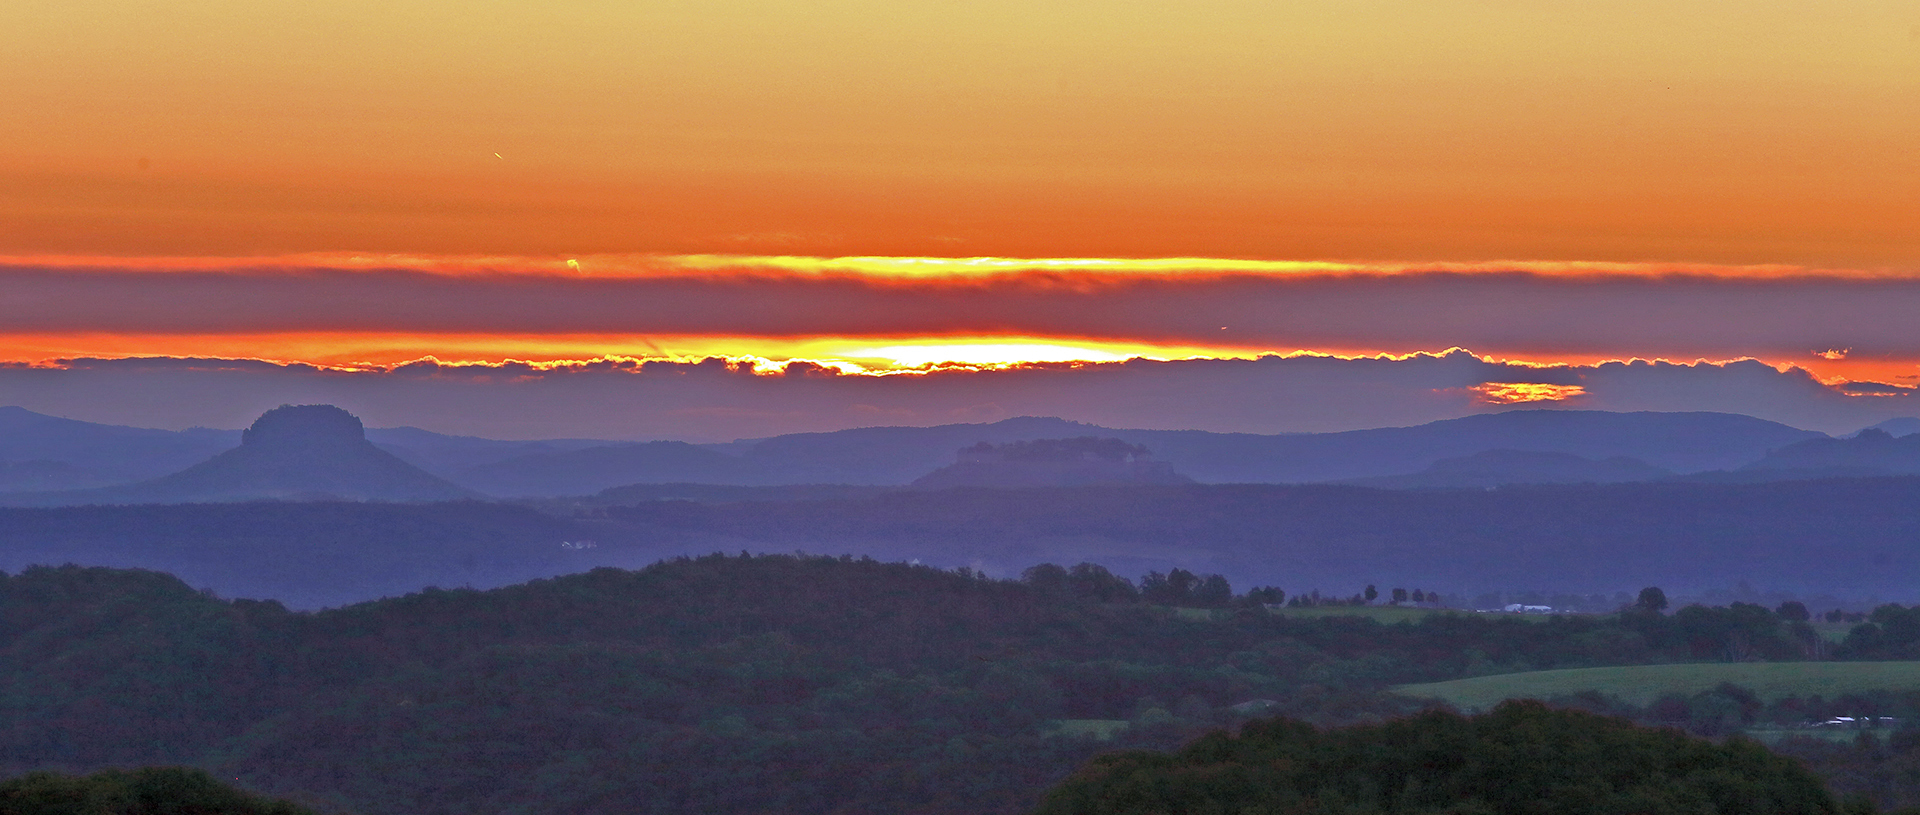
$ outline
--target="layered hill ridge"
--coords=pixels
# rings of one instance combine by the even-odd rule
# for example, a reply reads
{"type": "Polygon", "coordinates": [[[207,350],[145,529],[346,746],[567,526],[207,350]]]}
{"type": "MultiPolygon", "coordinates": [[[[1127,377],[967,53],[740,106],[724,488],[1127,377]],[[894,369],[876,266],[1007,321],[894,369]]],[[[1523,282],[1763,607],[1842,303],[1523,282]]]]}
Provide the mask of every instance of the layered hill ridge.
{"type": "Polygon", "coordinates": [[[1673,476],[1672,472],[1630,457],[1618,456],[1598,460],[1566,453],[1505,450],[1490,450],[1469,456],[1441,459],[1425,470],[1414,474],[1356,479],[1345,483],[1388,489],[1451,489],[1488,488],[1520,484],[1606,484],[1657,480],[1673,476]]]}
{"type": "MultiPolygon", "coordinates": [[[[954,471],[925,484],[916,480],[954,464],[954,450],[980,444],[1001,445],[1083,437],[1108,438],[1147,449],[1184,478],[1203,483],[1315,483],[1402,476],[1435,467],[1438,462],[1500,450],[1522,457],[1546,455],[1558,461],[1498,461],[1493,483],[1611,482],[1737,468],[1789,444],[1828,438],[1823,434],[1737,414],[1515,410],[1403,427],[1314,434],[1267,435],[1186,430],[1115,429],[1049,417],[1019,417],[992,423],[910,427],[877,427],[787,435],[712,445],[669,443],[607,445],[525,456],[446,475],[460,484],[497,495],[578,495],[637,484],[701,483],[740,486],[818,484],[889,486],[945,484],[954,471]],[[1567,457],[1603,462],[1622,457],[1632,461],[1583,466],[1567,457]]],[[[1459,481],[1455,472],[1438,480],[1459,481]]]]}
{"type": "Polygon", "coordinates": [[[268,411],[241,434],[241,445],[175,473],[132,484],[88,490],[18,495],[12,503],[39,504],[97,504],[192,503],[262,500],[438,501],[477,497],[473,492],[424,471],[380,449],[367,440],[360,418],[332,405],[287,405],[268,411]]]}
{"type": "Polygon", "coordinates": [[[1813,477],[1834,477],[1920,474],[1920,435],[1896,436],[1884,430],[1869,428],[1847,439],[1815,439],[1788,446],[1771,452],[1760,460],[1741,468],[1742,473],[1778,473],[1791,472],[1813,477]]]}
{"type": "MultiPolygon", "coordinates": [[[[1737,414],[1518,409],[1410,426],[1328,433],[1267,435],[1189,430],[1115,429],[1050,417],[1019,417],[991,423],[911,427],[872,427],[705,444],[564,439],[509,441],[447,435],[414,428],[362,429],[362,440],[452,485],[495,497],[567,497],[634,485],[700,484],[751,488],[817,484],[899,488],[954,462],[954,451],[965,447],[1096,436],[1151,449],[1155,459],[1199,483],[1320,483],[1378,479],[1403,481],[1396,486],[1483,486],[1498,483],[1602,482],[1657,479],[1667,470],[1684,479],[1758,481],[1912,470],[1882,467],[1826,472],[1760,464],[1764,456],[1800,442],[1829,442],[1826,435],[1737,414]],[[1566,456],[1600,462],[1625,457],[1638,465],[1585,465],[1566,456]]],[[[53,491],[72,498],[83,488],[122,485],[173,473],[234,446],[243,434],[236,430],[171,431],[101,425],[37,414],[18,408],[0,410],[0,503],[47,503],[53,491]]],[[[319,485],[294,492],[340,492],[340,486],[319,485]]],[[[1905,425],[1897,419],[1883,424],[1897,432],[1905,425]]],[[[86,502],[104,500],[87,490],[86,502]]]]}

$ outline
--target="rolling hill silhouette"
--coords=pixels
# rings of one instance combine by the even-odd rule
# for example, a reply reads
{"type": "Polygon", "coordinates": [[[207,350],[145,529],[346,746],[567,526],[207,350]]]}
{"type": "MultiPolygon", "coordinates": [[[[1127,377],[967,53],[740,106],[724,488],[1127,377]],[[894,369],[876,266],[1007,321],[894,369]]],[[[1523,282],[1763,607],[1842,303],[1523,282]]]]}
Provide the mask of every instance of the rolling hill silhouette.
{"type": "Polygon", "coordinates": [[[1849,438],[1837,439],[1815,439],[1783,447],[1740,469],[1735,475],[1777,480],[1825,477],[1848,477],[1920,474],[1920,435],[1896,436],[1878,428],[1868,428],[1849,438]]]}
{"type": "Polygon", "coordinates": [[[1476,415],[1413,426],[1328,433],[1267,435],[1186,430],[1111,429],[1053,418],[1022,417],[989,424],[875,428],[791,435],[712,446],[758,464],[787,483],[901,484],[951,463],[954,449],[981,442],[994,444],[1095,435],[1143,446],[1184,475],[1203,483],[1314,483],[1415,473],[1443,459],[1470,456],[1494,449],[1568,454],[1594,460],[1626,456],[1662,470],[1689,472],[1734,468],[1757,460],[1771,450],[1826,435],[1744,415],[1717,413],[1615,412],[1530,409],[1476,415]]]}
{"type": "Polygon", "coordinates": [[[238,432],[199,428],[177,431],[107,425],[46,415],[15,406],[0,407],[0,490],[54,490],[77,489],[131,482],[172,473],[230,447],[237,441],[238,432]]]}
{"type": "Polygon", "coordinates": [[[561,451],[533,453],[471,467],[454,474],[459,483],[492,495],[521,497],[584,496],[618,485],[679,482],[733,485],[769,485],[783,483],[776,475],[741,458],[679,441],[657,441],[644,443],[613,444],[561,451]]]}

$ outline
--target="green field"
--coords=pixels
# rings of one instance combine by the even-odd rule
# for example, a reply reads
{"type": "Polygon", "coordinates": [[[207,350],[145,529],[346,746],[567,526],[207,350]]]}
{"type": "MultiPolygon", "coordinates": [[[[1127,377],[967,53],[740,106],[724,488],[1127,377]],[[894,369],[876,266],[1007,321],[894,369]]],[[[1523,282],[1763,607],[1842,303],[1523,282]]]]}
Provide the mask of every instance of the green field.
{"type": "Polygon", "coordinates": [[[1090,736],[1102,741],[1109,740],[1118,732],[1130,726],[1129,720],[1085,719],[1056,720],[1057,728],[1051,731],[1051,735],[1071,737],[1090,736]]]}
{"type": "MultiPolygon", "coordinates": [[[[1473,615],[1481,612],[1444,608],[1423,608],[1408,606],[1377,605],[1373,606],[1327,606],[1268,609],[1268,614],[1305,618],[1332,617],[1364,617],[1384,623],[1415,622],[1432,615],[1473,615]]],[[[1181,620],[1201,622],[1228,619],[1235,613],[1230,609],[1214,609],[1177,607],[1170,610],[1181,620]]],[[[1532,621],[1543,621],[1554,615],[1544,614],[1503,614],[1497,616],[1532,621]]]]}
{"type": "MultiPolygon", "coordinates": [[[[1471,614],[1475,612],[1452,609],[1438,609],[1384,606],[1328,606],[1275,609],[1269,613],[1293,617],[1361,616],[1371,618],[1383,623],[1391,623],[1405,621],[1415,621],[1437,614],[1471,614]]],[[[1545,619],[1545,615],[1525,615],[1531,619],[1545,619]]]]}
{"type": "Polygon", "coordinates": [[[1518,698],[1547,698],[1594,690],[1613,695],[1636,705],[1645,705],[1669,693],[1691,695],[1727,682],[1749,689],[1764,700],[1817,694],[1830,699],[1847,693],[1886,690],[1920,689],[1920,662],[1787,662],[1779,663],[1717,663],[1634,666],[1528,672],[1395,687],[1400,695],[1444,700],[1464,710],[1485,710],[1504,700],[1518,698]]]}
{"type": "Polygon", "coordinates": [[[1810,624],[1820,636],[1830,642],[1837,643],[1842,642],[1855,626],[1861,624],[1856,622],[1829,623],[1824,621],[1815,621],[1810,624]]]}

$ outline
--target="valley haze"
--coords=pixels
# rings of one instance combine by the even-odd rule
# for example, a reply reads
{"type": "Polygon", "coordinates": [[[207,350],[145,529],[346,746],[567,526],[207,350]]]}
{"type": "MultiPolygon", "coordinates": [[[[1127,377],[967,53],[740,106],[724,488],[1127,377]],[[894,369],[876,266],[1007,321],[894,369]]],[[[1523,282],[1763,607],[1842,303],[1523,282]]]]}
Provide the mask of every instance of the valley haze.
{"type": "Polygon", "coordinates": [[[1606,596],[1656,582],[1678,593],[1761,592],[1857,604],[1912,591],[1911,505],[1920,500],[1920,436],[1903,420],[1838,438],[1738,414],[1516,409],[1399,428],[1275,435],[1120,429],[1040,417],[929,427],[877,427],[712,444],[562,440],[500,441],[406,428],[368,429],[349,411],[312,404],[268,410],[246,431],[166,431],[95,424],[0,408],[0,511],[8,531],[0,568],[67,562],[167,570],[226,596],[272,597],[299,608],[332,606],[439,586],[493,586],[609,565],[633,568],[664,558],[718,551],[849,553],[1013,575],[1037,563],[1100,563],[1128,577],[1177,569],[1224,575],[1237,586],[1272,585],[1344,595],[1369,582],[1423,585],[1463,603],[1489,593],[1606,596]]]}

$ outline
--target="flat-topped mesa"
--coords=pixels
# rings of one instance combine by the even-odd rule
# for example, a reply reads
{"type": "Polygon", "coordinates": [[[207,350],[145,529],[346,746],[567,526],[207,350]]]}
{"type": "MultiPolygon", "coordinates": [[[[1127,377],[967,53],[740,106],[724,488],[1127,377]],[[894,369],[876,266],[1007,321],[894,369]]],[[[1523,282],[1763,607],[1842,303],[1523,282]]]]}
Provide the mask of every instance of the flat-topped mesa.
{"type": "Polygon", "coordinates": [[[1109,485],[1165,485],[1193,483],[1165,462],[1153,461],[1147,448],[1112,438],[1086,436],[1066,439],[1043,439],[997,444],[983,442],[957,451],[957,461],[915,480],[912,485],[920,488],[981,487],[1021,488],[1030,487],[1109,485]]]}
{"type": "Polygon", "coordinates": [[[260,500],[334,500],[429,501],[471,498],[475,494],[415,467],[367,441],[361,420],[347,411],[331,405],[282,406],[264,413],[243,433],[241,445],[168,476],[96,492],[90,496],[103,503],[163,503],[260,500]]]}
{"type": "Polygon", "coordinates": [[[242,445],[266,448],[282,448],[365,444],[365,432],[361,420],[344,409],[331,405],[283,405],[263,413],[242,435],[242,445]]]}

